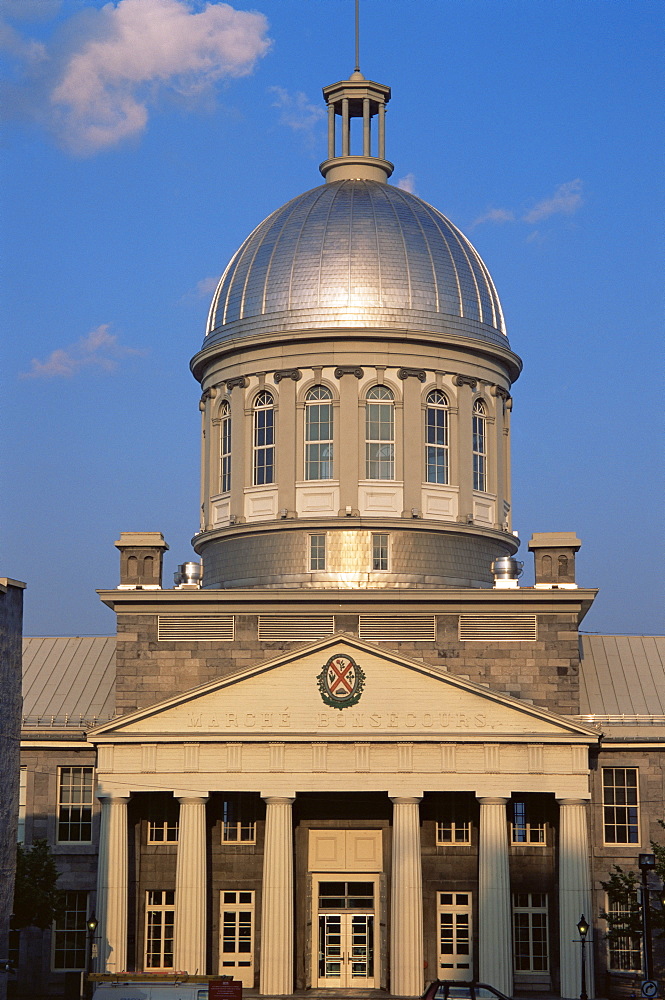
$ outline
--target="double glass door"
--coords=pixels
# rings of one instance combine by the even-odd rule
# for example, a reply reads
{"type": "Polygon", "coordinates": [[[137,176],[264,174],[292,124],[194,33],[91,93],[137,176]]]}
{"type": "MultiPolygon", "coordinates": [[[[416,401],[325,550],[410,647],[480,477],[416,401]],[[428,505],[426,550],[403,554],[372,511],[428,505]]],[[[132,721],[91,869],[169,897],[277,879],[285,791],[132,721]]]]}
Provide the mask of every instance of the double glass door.
{"type": "Polygon", "coordinates": [[[317,940],[318,962],[317,986],[335,988],[372,988],[375,984],[375,938],[374,883],[346,880],[331,882],[319,881],[318,896],[317,940]]]}

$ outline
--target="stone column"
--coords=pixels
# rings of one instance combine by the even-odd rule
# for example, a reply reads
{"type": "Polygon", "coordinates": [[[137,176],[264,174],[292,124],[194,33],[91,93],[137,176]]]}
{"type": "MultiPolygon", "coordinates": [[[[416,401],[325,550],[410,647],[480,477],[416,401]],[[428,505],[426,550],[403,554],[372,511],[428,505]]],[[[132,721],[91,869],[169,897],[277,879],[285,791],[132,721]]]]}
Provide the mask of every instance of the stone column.
{"type": "MultiPolygon", "coordinates": [[[[581,949],[577,927],[580,917],[584,915],[593,929],[593,916],[591,908],[588,830],[587,825],[587,801],[580,799],[557,799],[560,808],[559,817],[559,920],[560,942],[560,997],[578,997],[581,989],[581,949]]],[[[589,936],[587,940],[587,956],[586,971],[588,996],[594,997],[593,966],[593,947],[589,936]]]]}
{"type": "Polygon", "coordinates": [[[478,898],[479,926],[479,980],[491,984],[510,997],[513,989],[511,915],[506,806],[508,798],[483,797],[478,799],[480,804],[478,898]]]}
{"type": "Polygon", "coordinates": [[[98,924],[96,935],[98,945],[96,965],[99,972],[123,972],[127,970],[128,863],[127,805],[130,797],[108,793],[99,796],[102,802],[99,849],[96,905],[98,924]]]}
{"type": "Polygon", "coordinates": [[[421,383],[417,377],[408,377],[403,380],[403,392],[402,451],[404,491],[403,496],[403,516],[411,518],[413,509],[421,512],[424,454],[423,425],[423,416],[421,402],[421,383]]]}
{"type": "Polygon", "coordinates": [[[349,107],[349,102],[348,98],[342,98],[342,156],[348,156],[350,153],[350,130],[349,107]]]}
{"type": "Polygon", "coordinates": [[[328,104],[328,158],[331,159],[335,157],[335,107],[333,103],[328,104]]]}
{"type": "Polygon", "coordinates": [[[370,120],[370,101],[367,97],[363,99],[363,156],[367,157],[371,156],[371,143],[370,120]]]}
{"type": "Polygon", "coordinates": [[[237,386],[231,391],[230,398],[231,420],[231,473],[230,514],[238,518],[244,518],[245,514],[244,505],[244,490],[247,476],[245,459],[247,453],[245,436],[247,422],[251,423],[251,415],[246,418],[245,409],[245,391],[243,387],[237,386]]]}
{"type": "Polygon", "coordinates": [[[423,928],[422,875],[419,810],[420,797],[393,797],[392,891],[391,896],[391,994],[403,997],[421,996],[423,989],[423,963],[424,959],[423,928]]]}
{"type": "Polygon", "coordinates": [[[379,123],[378,134],[378,157],[385,160],[385,106],[383,102],[379,103],[378,116],[379,123]]]}
{"type": "Polygon", "coordinates": [[[269,796],[264,798],[267,806],[266,817],[262,899],[260,993],[266,995],[290,995],[293,991],[293,934],[294,912],[292,805],[294,799],[290,797],[269,796]]]}
{"type": "Polygon", "coordinates": [[[468,514],[473,516],[474,509],[473,498],[473,450],[472,417],[473,380],[468,379],[464,376],[458,376],[453,380],[458,387],[458,418],[457,451],[455,465],[457,469],[459,492],[458,519],[466,524],[468,514]]]}
{"type": "Polygon", "coordinates": [[[504,506],[504,501],[506,497],[504,461],[505,450],[504,441],[504,414],[505,406],[503,397],[497,393],[494,399],[494,415],[495,419],[493,439],[494,443],[490,451],[490,462],[493,469],[493,481],[496,495],[495,526],[498,530],[502,530],[505,521],[504,506]]]}
{"type": "Polygon", "coordinates": [[[296,476],[296,449],[298,440],[296,424],[296,399],[297,381],[287,377],[279,381],[279,426],[276,438],[276,466],[278,470],[279,497],[278,504],[279,509],[286,509],[291,516],[295,512],[296,500],[295,480],[296,476]]]}
{"type": "Polygon", "coordinates": [[[206,797],[180,797],[179,826],[175,892],[174,959],[175,970],[195,974],[206,975],[206,797]]]}
{"type": "MultiPolygon", "coordinates": [[[[344,516],[347,505],[354,511],[358,506],[358,479],[365,479],[365,457],[363,451],[361,459],[359,449],[359,422],[360,418],[358,380],[354,375],[346,374],[339,377],[339,426],[335,431],[336,464],[340,483],[340,516],[344,516]]],[[[364,441],[364,423],[362,429],[364,441]]]]}

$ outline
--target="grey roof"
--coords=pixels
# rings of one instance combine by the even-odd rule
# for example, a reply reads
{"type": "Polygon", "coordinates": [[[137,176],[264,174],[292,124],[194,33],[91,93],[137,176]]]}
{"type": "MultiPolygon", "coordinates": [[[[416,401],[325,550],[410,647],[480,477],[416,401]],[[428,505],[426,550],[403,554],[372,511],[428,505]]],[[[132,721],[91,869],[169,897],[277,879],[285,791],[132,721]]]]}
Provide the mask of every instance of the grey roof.
{"type": "Polygon", "coordinates": [[[23,640],[23,716],[26,723],[36,724],[38,720],[70,725],[108,719],[113,715],[115,700],[115,637],[70,637],[66,638],[27,638],[23,640]]]}
{"type": "Polygon", "coordinates": [[[213,298],[204,347],[221,340],[264,332],[296,332],[300,330],[339,328],[377,328],[461,336],[509,347],[499,298],[487,268],[470,242],[445,216],[419,198],[396,187],[375,181],[341,180],[319,186],[296,197],[268,217],[247,238],[228,265],[213,298]]]}
{"type": "Polygon", "coordinates": [[[632,636],[586,635],[582,637],[581,691],[581,713],[605,716],[665,716],[665,636],[632,636]]]}

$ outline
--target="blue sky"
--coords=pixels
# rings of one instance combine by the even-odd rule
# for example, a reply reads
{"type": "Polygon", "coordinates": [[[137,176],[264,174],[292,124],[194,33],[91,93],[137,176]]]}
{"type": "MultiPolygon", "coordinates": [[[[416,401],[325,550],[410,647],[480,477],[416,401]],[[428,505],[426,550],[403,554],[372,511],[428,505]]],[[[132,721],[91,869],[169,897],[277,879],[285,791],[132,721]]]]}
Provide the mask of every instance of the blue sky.
{"type": "MultiPolygon", "coordinates": [[[[0,574],[26,581],[25,632],[30,635],[112,634],[115,620],[94,592],[118,583],[117,537],[122,530],[161,530],[167,539],[166,582],[178,564],[192,557],[190,539],[199,524],[199,389],[188,370],[189,359],[200,347],[213,286],[233,252],[257,223],[286,200],[318,184],[326,146],[321,87],[349,75],[354,59],[353,0],[260,0],[230,5],[179,0],[4,0],[0,3],[2,134],[3,483],[0,574]]],[[[444,212],[472,239],[494,277],[504,309],[512,348],[524,359],[524,373],[513,388],[513,507],[527,584],[532,581],[532,559],[525,546],[533,531],[576,531],[584,543],[578,558],[578,583],[601,591],[582,628],[599,633],[662,632],[662,280],[659,256],[662,213],[663,4],[634,0],[361,0],[361,64],[364,75],[393,87],[387,122],[387,156],[397,165],[393,178],[444,212]]]]}

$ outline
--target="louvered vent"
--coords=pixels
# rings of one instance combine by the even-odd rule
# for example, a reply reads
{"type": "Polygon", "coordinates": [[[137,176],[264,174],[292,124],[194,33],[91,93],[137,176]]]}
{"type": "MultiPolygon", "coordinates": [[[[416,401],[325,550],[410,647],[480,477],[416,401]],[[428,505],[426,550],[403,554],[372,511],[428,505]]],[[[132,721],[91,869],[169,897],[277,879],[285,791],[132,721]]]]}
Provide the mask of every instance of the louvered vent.
{"type": "Polygon", "coordinates": [[[258,619],[258,640],[273,641],[313,641],[333,635],[334,631],[334,616],[299,616],[261,615],[258,619]]]}
{"type": "Polygon", "coordinates": [[[506,615],[459,615],[459,641],[503,642],[532,641],[537,640],[537,615],[522,614],[506,615]]]}
{"type": "Polygon", "coordinates": [[[192,614],[180,615],[158,615],[158,640],[163,641],[232,641],[234,637],[234,615],[204,614],[196,615],[192,614]]]}
{"type": "Polygon", "coordinates": [[[359,638],[374,641],[436,641],[436,623],[434,615],[386,615],[360,614],[359,619],[359,638]]]}

